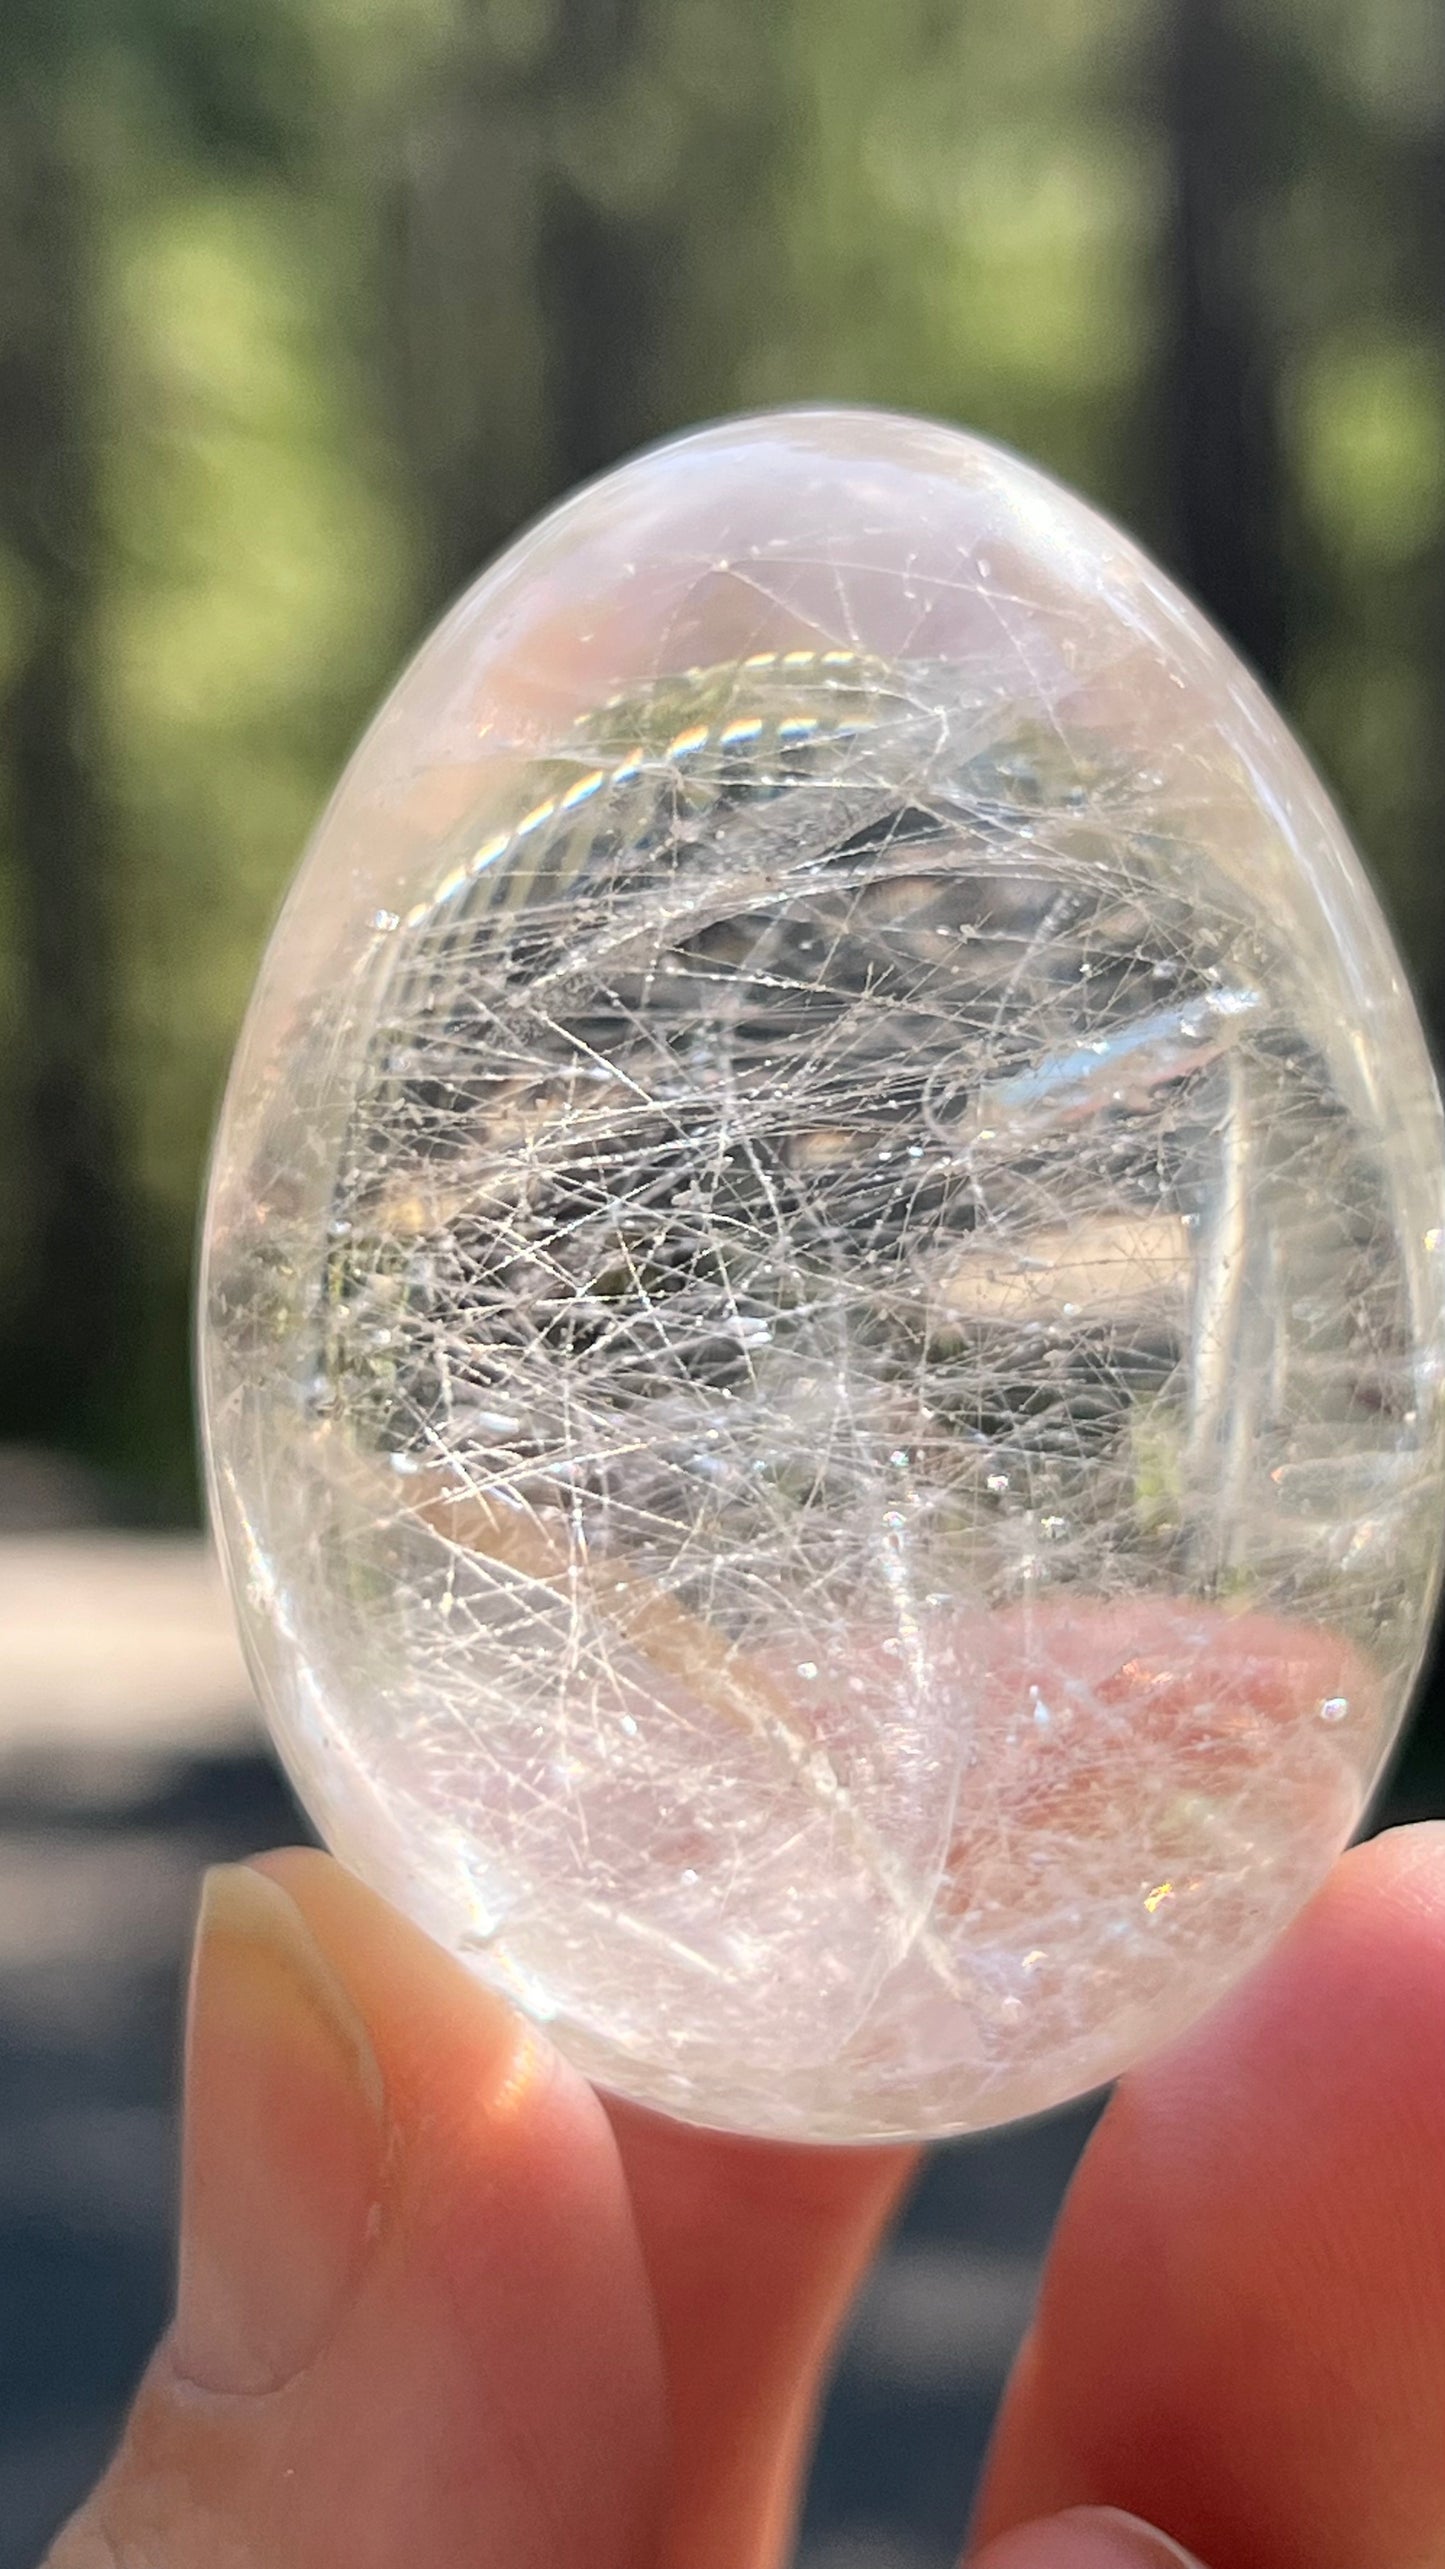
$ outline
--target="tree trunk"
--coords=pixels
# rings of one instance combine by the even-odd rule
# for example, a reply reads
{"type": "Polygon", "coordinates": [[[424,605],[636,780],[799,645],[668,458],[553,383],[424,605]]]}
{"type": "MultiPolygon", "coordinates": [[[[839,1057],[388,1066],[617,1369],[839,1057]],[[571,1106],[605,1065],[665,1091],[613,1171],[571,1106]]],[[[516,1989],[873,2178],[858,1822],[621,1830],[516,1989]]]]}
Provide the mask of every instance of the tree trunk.
{"type": "Polygon", "coordinates": [[[1260,207],[1270,146],[1280,149],[1279,120],[1261,112],[1262,66],[1233,0],[1173,0],[1163,66],[1163,114],[1171,159],[1172,211],[1166,278],[1170,340],[1164,395],[1165,523],[1174,568],[1272,689],[1279,689],[1285,672],[1288,608],[1276,370],[1261,312],[1257,277],[1260,207]]]}
{"type": "Polygon", "coordinates": [[[85,199],[54,83],[12,79],[0,120],[0,537],[18,574],[26,621],[18,667],[0,705],[0,752],[8,795],[20,991],[16,1076],[20,1108],[17,1153],[25,1231],[24,1270],[0,1351],[3,1433],[85,1445],[97,1435],[113,1380],[125,1270],[109,1009],[113,968],[105,822],[95,775],[89,678],[95,549],[92,437],[86,412],[94,368],[87,334],[91,303],[85,199]]]}
{"type": "MultiPolygon", "coordinates": [[[[550,175],[541,241],[540,286],[550,355],[549,376],[560,478],[563,488],[605,469],[662,427],[653,410],[664,305],[668,230],[665,211],[646,214],[610,203],[606,185],[588,187],[575,172],[554,164],[550,175]]],[[[647,33],[641,0],[558,0],[554,45],[558,126],[565,137],[569,119],[585,121],[614,90],[613,127],[620,121],[616,90],[640,63],[647,33]]]]}
{"type": "Polygon", "coordinates": [[[436,94],[412,123],[397,174],[389,309],[402,443],[419,500],[429,559],[426,606],[434,607],[468,581],[522,522],[577,481],[603,468],[660,426],[654,410],[665,288],[666,213],[617,206],[587,168],[589,135],[614,152],[625,129],[627,78],[639,67],[648,28],[642,0],[559,0],[547,39],[525,63],[507,64],[479,32],[461,39],[436,94]]]}

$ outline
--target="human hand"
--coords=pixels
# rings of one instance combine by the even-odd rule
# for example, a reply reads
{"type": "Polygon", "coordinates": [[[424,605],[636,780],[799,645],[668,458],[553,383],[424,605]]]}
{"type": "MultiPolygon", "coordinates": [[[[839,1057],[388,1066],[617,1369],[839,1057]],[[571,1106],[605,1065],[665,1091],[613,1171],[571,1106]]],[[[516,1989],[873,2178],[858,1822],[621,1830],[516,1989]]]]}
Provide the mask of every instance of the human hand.
{"type": "MultiPolygon", "coordinates": [[[[912,2163],[906,2151],[801,2150],[714,2137],[604,2104],[555,2055],[449,1958],[321,1855],[292,1853],[214,1874],[207,1888],[193,1984],[178,2315],[150,2368],[117,2460],[51,2555],[51,2569],[585,2569],[777,2569],[787,2549],[818,2386],[849,2299],[912,2163]]],[[[1412,2569],[1445,2558],[1445,1833],[1429,1826],[1356,1849],[1266,1964],[1186,2039],[1121,2083],[1074,2184],[997,2440],[977,2526],[990,2569],[1141,2569],[1179,2557],[1142,2516],[1221,2569],[1412,2569]]]]}

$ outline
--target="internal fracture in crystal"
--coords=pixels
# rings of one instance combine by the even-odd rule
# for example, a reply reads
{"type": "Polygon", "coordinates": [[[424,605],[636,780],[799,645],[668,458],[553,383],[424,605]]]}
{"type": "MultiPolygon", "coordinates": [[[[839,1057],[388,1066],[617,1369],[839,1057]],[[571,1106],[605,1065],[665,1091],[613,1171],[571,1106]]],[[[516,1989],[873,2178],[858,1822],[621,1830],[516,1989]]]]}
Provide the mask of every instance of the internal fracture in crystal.
{"type": "Polygon", "coordinates": [[[1388,938],[1338,820],[1279,719],[1217,636],[1122,535],[1027,467],[951,430],[846,411],[741,420],[649,454],[558,510],[488,573],[424,648],[347,772],[272,945],[232,1079],[208,1213],[202,1360],[215,1513],[252,1655],[290,1771],[337,1852],[529,2009],[590,2074],[662,2109],[756,2132],[843,2139],[966,2128],[1039,2108],[1105,2078],[1209,2003],[1295,1913],[1357,1822],[1417,1666],[1441,1546],[1442,1139],[1426,1054],[1388,938]]]}

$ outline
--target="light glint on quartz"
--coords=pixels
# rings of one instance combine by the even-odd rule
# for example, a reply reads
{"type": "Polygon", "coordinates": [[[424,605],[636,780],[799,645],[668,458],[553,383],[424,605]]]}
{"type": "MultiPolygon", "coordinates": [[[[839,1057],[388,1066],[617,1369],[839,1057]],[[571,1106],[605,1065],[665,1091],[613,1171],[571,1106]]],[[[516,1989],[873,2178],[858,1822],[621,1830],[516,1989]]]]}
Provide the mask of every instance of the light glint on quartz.
{"type": "Polygon", "coordinates": [[[336,1852],[537,2016],[589,2074],[665,2111],[760,2133],[849,2140],[970,2128],[1041,2108],[1106,2078],[1200,2011],[1288,1922],[1353,1829],[1403,1710],[1434,1595],[1442,1519],[1441,1121],[1421,1035],[1386,933],[1340,823],[1275,711],[1205,621],[1118,531],[1021,462],[951,430],[871,412],[801,412],[727,423],[643,456],[558,509],[477,582],[408,670],[346,773],[270,946],[216,1145],[206,1242],[201,1362],[214,1514],[250,1652],[290,1774],[336,1852]]]}

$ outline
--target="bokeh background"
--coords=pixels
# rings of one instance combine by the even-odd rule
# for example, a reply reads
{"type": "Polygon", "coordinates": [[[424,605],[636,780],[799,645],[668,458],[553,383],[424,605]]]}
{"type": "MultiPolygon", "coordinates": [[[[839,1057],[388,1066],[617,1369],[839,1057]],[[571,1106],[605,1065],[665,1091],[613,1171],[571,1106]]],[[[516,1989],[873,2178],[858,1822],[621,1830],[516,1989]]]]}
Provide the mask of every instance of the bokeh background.
{"type": "MultiPolygon", "coordinates": [[[[0,2569],[26,2569],[100,2457],[166,2296],[177,1977],[198,1864],[295,1829],[260,1745],[197,1535],[186,1316],[197,1185],[218,1086],[264,932],[310,821],[371,702],[450,593],[549,498],[644,440],[725,409],[806,397],[874,400],[968,423],[1034,455],[1124,519],[1204,601],[1287,705],[1344,805],[1398,928],[1435,1036],[1445,1022],[1445,17],[1431,0],[0,0],[0,2569]]],[[[957,2542],[995,2388],[1027,2313],[1039,2251],[1088,2115],[941,2154],[857,2328],[829,2417],[803,2544],[807,2569],[941,2569],[957,2542]]],[[[1445,1726],[1431,1681],[1388,1812],[1445,1808],[1445,1726]]]]}

